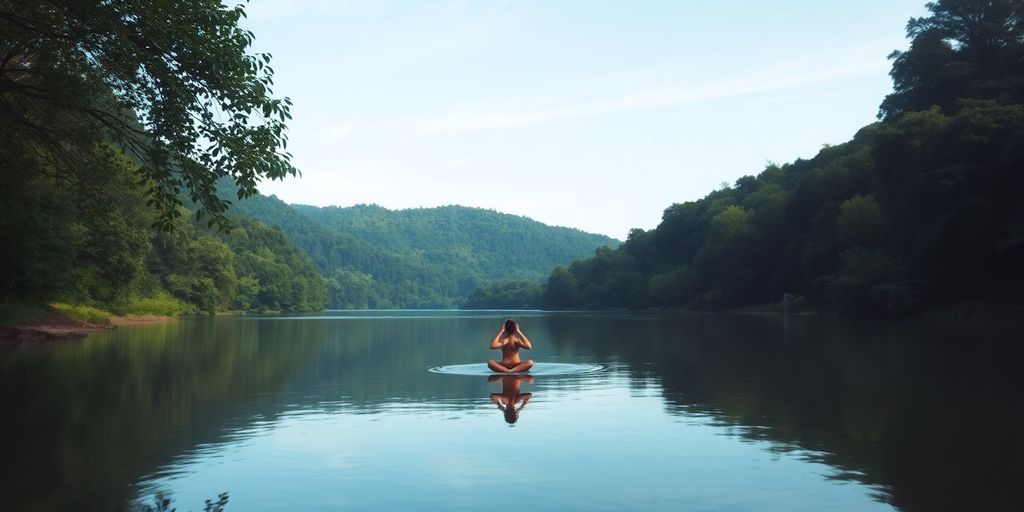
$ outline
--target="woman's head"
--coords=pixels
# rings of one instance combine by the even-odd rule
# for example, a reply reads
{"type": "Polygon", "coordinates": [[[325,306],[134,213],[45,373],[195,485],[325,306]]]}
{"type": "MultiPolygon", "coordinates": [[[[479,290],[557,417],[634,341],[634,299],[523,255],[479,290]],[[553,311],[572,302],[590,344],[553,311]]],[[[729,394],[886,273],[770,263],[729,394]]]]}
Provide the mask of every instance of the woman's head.
{"type": "Polygon", "coordinates": [[[508,424],[512,424],[516,423],[519,418],[520,413],[519,409],[515,408],[514,404],[508,404],[503,410],[504,419],[508,424]]]}
{"type": "Polygon", "coordinates": [[[517,325],[515,321],[511,319],[507,319],[504,323],[504,332],[509,335],[514,334],[517,330],[517,325]]]}

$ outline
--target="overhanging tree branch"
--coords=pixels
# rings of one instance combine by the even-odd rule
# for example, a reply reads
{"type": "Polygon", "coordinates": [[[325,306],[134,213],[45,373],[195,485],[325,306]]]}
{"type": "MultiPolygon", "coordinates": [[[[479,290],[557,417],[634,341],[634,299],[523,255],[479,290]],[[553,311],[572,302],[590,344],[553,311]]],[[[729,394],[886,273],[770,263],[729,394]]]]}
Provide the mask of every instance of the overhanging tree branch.
{"type": "MultiPolygon", "coordinates": [[[[227,8],[212,0],[169,2],[154,0],[55,0],[32,2],[0,0],[0,32],[11,37],[0,45],[4,57],[0,82],[0,95],[29,98],[28,110],[19,113],[30,116],[40,102],[89,121],[138,160],[141,175],[152,180],[151,199],[161,210],[157,224],[168,224],[182,200],[178,193],[183,184],[200,211],[222,222],[226,203],[217,196],[215,182],[221,176],[232,176],[241,196],[253,194],[260,179],[278,179],[297,174],[287,152],[281,151],[287,141],[284,124],[290,117],[290,100],[272,98],[273,72],[267,54],[248,54],[253,35],[237,26],[244,13],[243,7],[227,8]],[[7,67],[11,61],[23,63],[19,68],[7,67]],[[224,117],[209,114],[215,107],[224,117]],[[210,144],[195,144],[201,138],[210,144]]],[[[6,112],[17,111],[24,103],[8,102],[6,112]]],[[[40,129],[54,129],[45,123],[40,129]]]]}

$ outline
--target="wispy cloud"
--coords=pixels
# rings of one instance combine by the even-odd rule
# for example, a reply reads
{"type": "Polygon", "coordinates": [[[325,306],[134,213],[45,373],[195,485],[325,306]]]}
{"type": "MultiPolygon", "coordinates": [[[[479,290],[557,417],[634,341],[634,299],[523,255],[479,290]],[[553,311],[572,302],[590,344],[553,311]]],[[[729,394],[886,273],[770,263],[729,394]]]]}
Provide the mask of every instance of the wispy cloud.
{"type": "Polygon", "coordinates": [[[353,123],[344,122],[335,125],[329,129],[321,133],[320,136],[323,142],[329,143],[333,143],[337,142],[351,134],[354,128],[353,123]]]}
{"type": "Polygon", "coordinates": [[[446,133],[462,133],[492,129],[524,127],[572,119],[658,108],[670,108],[729,98],[782,90],[818,83],[822,83],[849,76],[888,69],[889,64],[883,60],[870,60],[824,70],[787,73],[752,72],[722,81],[687,87],[649,89],[591,101],[566,101],[541,108],[512,110],[484,109],[464,105],[454,108],[450,112],[422,125],[422,129],[429,132],[446,133]]]}
{"type": "Polygon", "coordinates": [[[840,97],[851,93],[851,89],[844,89],[842,90],[832,90],[824,92],[801,94],[794,94],[760,97],[750,100],[748,104],[755,105],[764,105],[778,103],[789,103],[794,102],[815,100],[840,97]]]}

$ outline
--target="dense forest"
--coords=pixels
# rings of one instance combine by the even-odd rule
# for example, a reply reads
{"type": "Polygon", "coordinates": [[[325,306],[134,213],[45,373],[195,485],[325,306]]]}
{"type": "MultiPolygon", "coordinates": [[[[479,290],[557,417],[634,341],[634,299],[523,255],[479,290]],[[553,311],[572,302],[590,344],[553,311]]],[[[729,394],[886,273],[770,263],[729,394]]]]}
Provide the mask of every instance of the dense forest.
{"type": "Polygon", "coordinates": [[[20,158],[4,161],[8,209],[0,219],[0,235],[6,242],[0,256],[0,275],[5,300],[59,301],[92,306],[124,313],[174,314],[197,311],[313,311],[325,308],[327,296],[326,285],[306,255],[290,244],[281,232],[246,218],[228,218],[230,229],[211,229],[204,223],[197,223],[194,213],[181,206],[169,229],[154,229],[155,212],[146,206],[144,191],[132,175],[132,161],[109,146],[97,146],[88,165],[104,179],[105,187],[93,191],[73,177],[50,178],[40,168],[45,163],[9,144],[3,154],[20,158]]]}
{"type": "Polygon", "coordinates": [[[214,194],[218,178],[229,177],[239,198],[254,194],[257,180],[294,174],[287,153],[280,152],[290,101],[272,98],[269,56],[246,53],[253,36],[236,25],[244,11],[211,4],[128,2],[34,2],[0,1],[0,127],[0,175],[4,184],[4,210],[0,216],[0,295],[6,312],[9,306],[57,302],[133,314],[178,314],[191,311],[266,310],[313,311],[326,307],[326,283],[307,258],[279,232],[253,221],[226,216],[228,202],[214,194]]]}
{"type": "Polygon", "coordinates": [[[1024,199],[1020,194],[1024,181],[1024,7],[1017,1],[981,2],[942,0],[927,5],[931,15],[908,23],[909,49],[891,54],[894,91],[881,102],[880,122],[861,128],[850,142],[824,148],[812,159],[768,166],[756,176],[746,176],[700,200],[668,206],[658,227],[650,231],[633,230],[619,249],[599,248],[593,257],[553,269],[539,302],[548,309],[682,307],[713,310],[782,302],[791,308],[805,307],[860,314],[895,314],[969,302],[1018,303],[1024,298],[1024,199]]]}
{"type": "Polygon", "coordinates": [[[468,294],[481,286],[509,279],[531,282],[538,288],[552,267],[592,253],[599,246],[616,246],[619,242],[606,236],[590,234],[574,229],[548,226],[527,218],[482,209],[457,206],[393,210],[374,205],[323,208],[301,205],[288,205],[275,197],[255,196],[235,203],[230,211],[281,228],[288,238],[310,256],[327,280],[332,308],[395,308],[456,307],[463,304],[468,294]]]}

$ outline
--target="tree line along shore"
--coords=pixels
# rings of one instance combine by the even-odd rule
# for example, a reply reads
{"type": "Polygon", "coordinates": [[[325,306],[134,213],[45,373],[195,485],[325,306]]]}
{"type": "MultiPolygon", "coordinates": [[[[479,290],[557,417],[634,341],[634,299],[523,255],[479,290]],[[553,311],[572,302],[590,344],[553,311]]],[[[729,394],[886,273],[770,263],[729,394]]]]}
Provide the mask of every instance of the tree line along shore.
{"type": "Polygon", "coordinates": [[[248,53],[254,35],[238,27],[243,9],[175,3],[158,5],[63,2],[27,4],[17,18],[0,15],[6,57],[0,70],[1,171],[7,205],[0,217],[0,310],[3,324],[30,327],[41,318],[105,326],[112,317],[166,317],[233,312],[311,312],[331,308],[478,308],[764,310],[811,311],[861,315],[907,315],[925,311],[1018,310],[1024,288],[1024,174],[1024,25],[1019,1],[973,2],[942,0],[928,4],[929,14],[908,24],[909,49],[892,54],[894,91],[881,101],[878,121],[860,129],[850,142],[824,148],[813,158],[768,167],[695,201],[670,205],[655,230],[633,230],[625,242],[493,212],[457,207],[394,212],[379,207],[321,208],[293,205],[257,195],[256,183],[295,175],[286,147],[291,101],[274,97],[269,55],[248,53]],[[492,258],[523,239],[533,244],[515,261],[492,258]]]}

